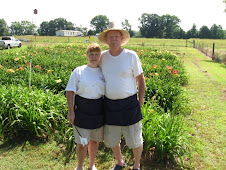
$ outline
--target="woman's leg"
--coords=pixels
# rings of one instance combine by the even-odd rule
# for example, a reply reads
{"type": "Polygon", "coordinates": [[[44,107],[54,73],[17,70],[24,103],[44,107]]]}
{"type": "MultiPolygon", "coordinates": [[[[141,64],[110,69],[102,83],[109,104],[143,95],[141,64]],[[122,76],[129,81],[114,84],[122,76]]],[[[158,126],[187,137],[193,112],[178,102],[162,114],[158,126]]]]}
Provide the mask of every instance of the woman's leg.
{"type": "Polygon", "coordinates": [[[95,167],[95,158],[97,153],[98,147],[99,142],[98,144],[98,142],[91,139],[90,140],[90,141],[88,145],[89,160],[89,164],[88,168],[90,168],[91,169],[95,167]]]}
{"type": "Polygon", "coordinates": [[[76,153],[78,161],[78,164],[76,170],[83,170],[83,166],[85,158],[87,153],[87,149],[88,145],[83,146],[82,144],[77,144],[76,149],[76,153]]]}

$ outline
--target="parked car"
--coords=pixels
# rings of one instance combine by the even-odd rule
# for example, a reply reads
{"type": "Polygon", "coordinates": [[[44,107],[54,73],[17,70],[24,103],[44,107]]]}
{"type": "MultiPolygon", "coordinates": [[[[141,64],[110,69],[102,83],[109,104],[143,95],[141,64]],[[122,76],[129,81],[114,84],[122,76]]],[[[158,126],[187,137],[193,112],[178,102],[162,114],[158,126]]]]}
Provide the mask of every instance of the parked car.
{"type": "Polygon", "coordinates": [[[22,45],[21,41],[15,39],[15,37],[8,36],[4,36],[4,38],[3,36],[1,41],[0,39],[0,48],[5,49],[9,49],[13,47],[18,47],[19,49],[22,45]]]}

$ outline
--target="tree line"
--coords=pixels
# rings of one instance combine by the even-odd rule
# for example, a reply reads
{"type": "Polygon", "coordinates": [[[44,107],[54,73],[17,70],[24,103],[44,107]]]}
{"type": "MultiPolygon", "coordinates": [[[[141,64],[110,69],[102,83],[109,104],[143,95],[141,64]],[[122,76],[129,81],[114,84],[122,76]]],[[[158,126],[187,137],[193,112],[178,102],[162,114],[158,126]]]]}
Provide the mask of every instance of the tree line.
{"type": "MultiPolygon", "coordinates": [[[[168,14],[160,16],[156,14],[143,13],[138,19],[140,23],[139,27],[139,31],[131,30],[132,26],[126,18],[122,23],[121,22],[122,27],[128,31],[132,37],[157,38],[183,39],[196,38],[222,39],[226,39],[226,31],[219,25],[214,24],[209,28],[205,25],[198,29],[194,23],[191,29],[186,32],[181,28],[179,24],[181,21],[177,16],[168,14]]],[[[51,36],[55,36],[57,30],[74,30],[81,31],[85,35],[94,35],[101,32],[106,29],[109,23],[109,18],[105,15],[98,15],[93,18],[90,22],[91,29],[88,30],[86,27],[81,26],[77,26],[71,22],[69,22],[63,18],[57,18],[53,20],[49,21],[43,21],[38,28],[34,23],[28,21],[12,22],[10,26],[8,26],[4,19],[0,19],[0,36],[9,35],[30,35],[51,36]]]]}

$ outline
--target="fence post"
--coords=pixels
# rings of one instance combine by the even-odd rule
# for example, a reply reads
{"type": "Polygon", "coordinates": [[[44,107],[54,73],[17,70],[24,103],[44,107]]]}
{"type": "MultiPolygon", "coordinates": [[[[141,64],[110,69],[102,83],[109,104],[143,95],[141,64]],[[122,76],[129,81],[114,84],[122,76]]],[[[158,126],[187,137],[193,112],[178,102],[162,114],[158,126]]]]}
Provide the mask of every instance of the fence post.
{"type": "Polygon", "coordinates": [[[187,48],[187,44],[188,40],[186,38],[186,46],[187,48]]]}
{"type": "Polygon", "coordinates": [[[195,40],[193,40],[193,48],[195,48],[195,40]]]}
{"type": "Polygon", "coordinates": [[[215,47],[215,43],[213,43],[213,48],[212,55],[212,59],[214,59],[214,53],[215,47]]]}

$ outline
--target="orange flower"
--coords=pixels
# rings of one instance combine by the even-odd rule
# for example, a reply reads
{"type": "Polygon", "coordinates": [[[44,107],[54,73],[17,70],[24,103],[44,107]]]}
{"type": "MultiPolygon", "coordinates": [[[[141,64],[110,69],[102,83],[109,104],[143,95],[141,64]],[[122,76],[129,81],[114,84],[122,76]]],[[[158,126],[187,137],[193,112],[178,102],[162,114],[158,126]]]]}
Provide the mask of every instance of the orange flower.
{"type": "Polygon", "coordinates": [[[40,69],[41,69],[41,66],[39,65],[37,65],[33,68],[40,69]]]}
{"type": "Polygon", "coordinates": [[[20,67],[19,70],[23,71],[25,69],[22,67],[20,67]]]}
{"type": "Polygon", "coordinates": [[[157,65],[153,65],[153,69],[156,69],[158,66],[157,65]]]}
{"type": "Polygon", "coordinates": [[[177,70],[173,70],[172,74],[178,74],[180,72],[177,70]]]}

